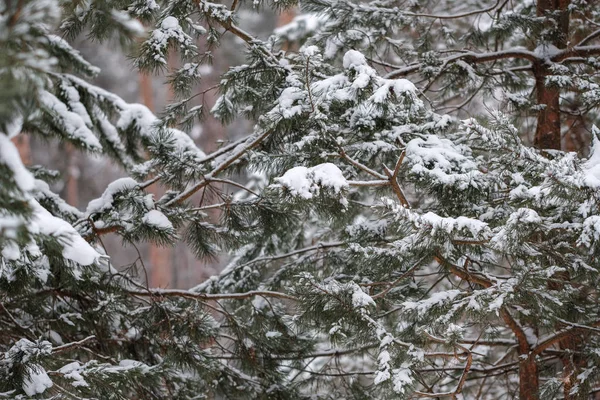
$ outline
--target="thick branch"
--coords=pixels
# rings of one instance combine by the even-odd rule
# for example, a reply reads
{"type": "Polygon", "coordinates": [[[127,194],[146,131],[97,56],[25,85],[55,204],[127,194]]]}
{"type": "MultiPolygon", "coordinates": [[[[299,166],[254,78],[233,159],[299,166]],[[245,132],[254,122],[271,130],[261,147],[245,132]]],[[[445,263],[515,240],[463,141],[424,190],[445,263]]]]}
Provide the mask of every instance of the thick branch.
{"type": "Polygon", "coordinates": [[[600,29],[598,29],[580,41],[577,45],[577,47],[582,46],[583,46],[590,41],[600,36],[600,29]]]}
{"type": "Polygon", "coordinates": [[[593,56],[600,55],[600,46],[577,46],[563,50],[549,59],[554,62],[560,62],[568,58],[575,57],[588,57],[593,56]]]}
{"type": "Polygon", "coordinates": [[[595,327],[600,326],[600,321],[594,323],[590,326],[583,325],[571,323],[561,320],[561,322],[571,325],[571,327],[565,329],[543,340],[532,350],[532,354],[537,355],[541,354],[545,350],[564,339],[573,336],[582,331],[588,331],[599,332],[595,327]]]}
{"type": "MultiPolygon", "coordinates": [[[[496,61],[504,59],[526,59],[533,62],[539,61],[540,59],[536,54],[528,50],[522,49],[512,49],[508,50],[485,53],[480,53],[468,52],[457,54],[441,60],[442,64],[448,64],[456,61],[463,60],[467,62],[475,64],[496,61]]],[[[384,77],[388,79],[392,79],[411,74],[420,70],[422,63],[416,63],[401,69],[391,72],[384,77]]]]}
{"type": "Polygon", "coordinates": [[[396,195],[402,205],[406,208],[411,208],[410,204],[407,199],[404,193],[397,180],[398,175],[400,168],[405,156],[405,152],[403,151],[400,156],[393,171],[388,168],[384,165],[384,171],[388,178],[393,191],[396,195]]]}
{"type": "Polygon", "coordinates": [[[442,266],[448,269],[454,275],[469,282],[478,284],[486,288],[490,288],[493,284],[491,281],[480,276],[472,274],[468,272],[449,262],[449,261],[438,255],[434,257],[437,262],[442,266]]]}
{"type": "Polygon", "coordinates": [[[297,301],[296,297],[284,293],[271,291],[252,291],[240,293],[211,294],[195,293],[187,290],[165,289],[150,289],[146,291],[138,291],[130,290],[128,293],[135,296],[154,297],[180,297],[207,301],[214,300],[245,299],[258,296],[284,299],[297,301]]]}
{"type": "Polygon", "coordinates": [[[517,339],[519,351],[520,354],[529,354],[530,346],[525,333],[523,329],[516,321],[508,311],[505,307],[501,307],[500,314],[502,318],[511,330],[515,335],[517,339]]]}

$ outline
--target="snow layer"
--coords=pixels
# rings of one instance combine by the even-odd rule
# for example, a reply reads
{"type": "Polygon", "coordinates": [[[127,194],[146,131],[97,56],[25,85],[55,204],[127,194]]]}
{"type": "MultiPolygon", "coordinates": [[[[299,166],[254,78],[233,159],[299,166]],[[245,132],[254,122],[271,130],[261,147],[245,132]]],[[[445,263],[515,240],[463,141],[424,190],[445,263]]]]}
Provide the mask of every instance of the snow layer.
{"type": "Polygon", "coordinates": [[[171,223],[167,217],[161,212],[157,210],[151,210],[145,214],[143,218],[143,222],[149,225],[162,229],[172,229],[173,227],[171,223]]]}
{"type": "Polygon", "coordinates": [[[417,138],[412,140],[407,144],[406,151],[406,161],[411,167],[411,172],[417,175],[426,176],[444,185],[455,185],[460,189],[465,189],[472,185],[476,185],[478,180],[474,179],[481,174],[476,163],[469,155],[467,149],[461,146],[456,145],[449,140],[440,138],[434,135],[428,135],[423,138],[417,138]]]}
{"type": "Polygon", "coordinates": [[[593,138],[590,156],[587,161],[583,166],[582,169],[584,173],[584,184],[589,187],[595,189],[600,188],[600,140],[597,135],[600,133],[598,129],[594,126],[592,130],[592,136],[593,138]]]}
{"type": "Polygon", "coordinates": [[[71,385],[76,387],[81,386],[87,387],[89,385],[84,379],[80,372],[82,368],[79,362],[75,361],[62,367],[57,371],[62,374],[63,374],[64,378],[68,379],[72,379],[71,385]]]}
{"type": "Polygon", "coordinates": [[[407,368],[404,364],[401,368],[395,369],[393,371],[393,388],[394,392],[399,393],[404,393],[406,388],[414,382],[411,376],[411,369],[407,368]]]}
{"type": "Polygon", "coordinates": [[[75,112],[69,110],[65,104],[52,94],[46,91],[45,91],[40,94],[40,101],[45,108],[53,114],[66,131],[68,137],[71,139],[77,140],[84,144],[89,150],[100,151],[102,147],[98,139],[88,127],[83,116],[75,112]]]}
{"type": "Polygon", "coordinates": [[[179,25],[178,19],[172,16],[168,16],[163,20],[161,24],[161,28],[165,30],[172,29],[176,29],[180,26],[179,25]]]}
{"type": "Polygon", "coordinates": [[[358,51],[354,50],[350,50],[345,53],[343,60],[343,68],[348,69],[355,68],[367,64],[366,58],[363,54],[358,51]]]}
{"type": "Polygon", "coordinates": [[[307,57],[311,57],[317,55],[319,52],[319,48],[316,46],[313,45],[309,46],[301,47],[300,52],[307,57]]]}
{"type": "Polygon", "coordinates": [[[480,237],[491,237],[492,232],[488,224],[477,219],[471,218],[464,216],[460,216],[456,218],[440,216],[432,212],[428,212],[423,215],[402,206],[390,199],[384,199],[384,203],[394,211],[397,220],[405,219],[413,223],[416,228],[423,230],[431,230],[431,235],[444,232],[450,235],[453,234],[455,235],[463,232],[467,232],[475,238],[480,237]]]}
{"type": "MultiPolygon", "coordinates": [[[[145,106],[141,104],[128,103],[121,98],[112,93],[98,87],[91,85],[86,81],[72,75],[67,75],[70,82],[77,87],[80,87],[87,92],[100,101],[107,101],[113,104],[119,111],[119,118],[115,125],[117,129],[123,131],[133,128],[138,134],[147,139],[152,139],[159,133],[167,133],[174,142],[178,150],[189,153],[200,159],[205,158],[205,153],[201,151],[187,134],[179,130],[170,128],[158,129],[156,126],[159,121],[157,117],[145,106]]],[[[113,128],[109,132],[104,128],[105,134],[108,133],[112,135],[106,139],[114,143],[121,142],[117,133],[113,128]]],[[[108,120],[102,118],[106,122],[103,126],[108,127],[108,120]]]]}
{"type": "Polygon", "coordinates": [[[29,396],[34,396],[42,393],[47,389],[53,386],[53,384],[48,375],[46,371],[40,366],[36,366],[36,367],[32,369],[30,373],[23,381],[23,391],[29,396]]]}
{"type": "Polygon", "coordinates": [[[30,203],[34,211],[30,231],[36,230],[43,234],[53,236],[60,240],[63,247],[63,256],[68,259],[84,266],[93,264],[100,256],[79,234],[68,222],[54,216],[41,206],[34,199],[30,203]]]}
{"type": "Polygon", "coordinates": [[[352,303],[354,308],[364,308],[368,306],[374,306],[375,304],[374,300],[366,293],[362,289],[361,287],[355,284],[353,289],[354,289],[352,296],[352,303]]]}
{"type": "MultiPolygon", "coordinates": [[[[100,255],[90,246],[68,222],[54,216],[44,208],[31,196],[31,192],[48,186],[41,181],[38,187],[35,179],[25,167],[22,162],[17,149],[7,136],[0,132],[0,162],[11,170],[14,181],[18,188],[23,191],[29,204],[33,211],[31,221],[27,223],[27,228],[32,234],[39,233],[55,237],[63,244],[63,257],[82,265],[90,265],[96,261],[100,255]]],[[[15,235],[17,229],[25,223],[23,219],[15,216],[4,215],[0,217],[0,228],[7,238],[15,235]]],[[[17,246],[8,244],[2,251],[2,255],[8,259],[14,260],[19,258],[21,251],[17,246]]],[[[39,251],[33,242],[28,247],[31,252],[39,251]]]]}
{"type": "Polygon", "coordinates": [[[14,181],[19,189],[25,192],[32,190],[34,187],[34,178],[25,167],[22,162],[17,149],[7,136],[0,132],[0,163],[5,165],[12,173],[14,181]]]}
{"type": "MultiPolygon", "coordinates": [[[[156,116],[145,106],[141,104],[128,104],[123,102],[123,110],[116,124],[117,128],[121,130],[125,130],[132,126],[136,127],[140,135],[148,139],[152,139],[159,131],[156,127],[158,120],[156,116]]],[[[195,154],[200,159],[205,157],[205,153],[200,150],[195,144],[193,140],[185,133],[179,130],[170,128],[165,130],[175,142],[177,149],[181,151],[187,151],[195,154]]]]}
{"type": "Polygon", "coordinates": [[[275,179],[279,184],[288,189],[293,196],[297,196],[306,199],[311,199],[314,195],[318,195],[320,187],[328,188],[338,195],[343,189],[347,189],[349,185],[347,181],[338,167],[331,163],[325,163],[309,168],[301,166],[290,169],[281,177],[275,179]]]}
{"type": "Polygon", "coordinates": [[[427,299],[416,302],[404,302],[403,305],[405,309],[410,310],[415,310],[421,315],[425,315],[431,308],[443,305],[444,303],[449,302],[453,300],[462,293],[460,290],[450,290],[446,291],[434,293],[427,299]]]}
{"type": "Polygon", "coordinates": [[[90,201],[87,207],[86,212],[87,215],[104,211],[112,207],[115,195],[120,192],[134,188],[139,184],[134,179],[127,177],[118,179],[109,184],[100,198],[90,201]]]}
{"type": "Polygon", "coordinates": [[[310,169],[302,166],[298,166],[286,171],[283,176],[275,179],[275,181],[280,183],[280,184],[288,189],[293,196],[298,196],[307,199],[314,197],[311,191],[312,185],[312,181],[308,177],[310,169]]]}

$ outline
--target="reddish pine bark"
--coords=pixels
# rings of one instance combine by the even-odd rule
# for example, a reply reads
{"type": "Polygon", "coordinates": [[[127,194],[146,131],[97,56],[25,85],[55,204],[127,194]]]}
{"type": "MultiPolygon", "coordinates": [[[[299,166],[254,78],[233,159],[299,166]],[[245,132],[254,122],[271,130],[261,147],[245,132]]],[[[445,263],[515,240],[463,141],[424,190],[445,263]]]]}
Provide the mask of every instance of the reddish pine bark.
{"type": "MultiPolygon", "coordinates": [[[[537,102],[538,105],[545,106],[538,112],[536,132],[534,143],[536,147],[543,149],[561,149],[561,123],[559,103],[560,93],[558,88],[554,87],[548,87],[546,84],[546,78],[550,73],[548,66],[544,61],[534,63],[533,70],[536,82],[537,102]]],[[[537,16],[543,16],[556,11],[560,12],[558,19],[558,24],[559,32],[552,44],[559,49],[566,49],[569,33],[569,14],[567,10],[570,0],[538,0],[537,5],[537,16]]]]}

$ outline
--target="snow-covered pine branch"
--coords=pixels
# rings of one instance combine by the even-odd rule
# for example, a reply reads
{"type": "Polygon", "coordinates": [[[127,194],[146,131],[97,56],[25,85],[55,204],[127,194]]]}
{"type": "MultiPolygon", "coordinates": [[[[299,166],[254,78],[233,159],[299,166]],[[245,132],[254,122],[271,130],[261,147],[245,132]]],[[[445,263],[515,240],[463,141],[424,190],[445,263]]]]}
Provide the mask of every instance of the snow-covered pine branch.
{"type": "MultiPolygon", "coordinates": [[[[268,38],[256,33],[243,21],[250,11],[242,2],[221,3],[193,0],[141,0],[72,2],[24,0],[0,3],[0,81],[4,86],[0,101],[0,397],[147,398],[380,398],[446,397],[546,399],[583,399],[596,392],[600,377],[597,296],[600,241],[600,131],[591,124],[600,95],[596,70],[598,12],[590,2],[562,2],[556,9],[544,2],[365,2],[314,0],[303,2],[300,16],[268,38]],[[69,41],[85,30],[94,39],[138,40],[134,66],[143,71],[169,69],[168,57],[178,57],[182,64],[166,72],[176,98],[160,117],[90,82],[99,71],[74,50],[69,41]],[[24,165],[11,139],[22,133],[75,145],[79,150],[115,161],[127,176],[110,183],[83,211],[69,205],[44,181],[52,173],[24,165]],[[148,241],[168,246],[183,240],[199,258],[227,257],[225,270],[191,289],[152,288],[104,252],[103,237],[110,233],[133,245],[148,241]],[[245,64],[228,67],[215,87],[220,97],[211,111],[196,105],[195,87],[212,55],[197,39],[213,45],[231,35],[248,49],[245,64]],[[209,113],[224,124],[245,117],[249,130],[208,155],[184,131],[190,120],[209,113]],[[592,145],[577,154],[559,136],[579,125],[590,129],[592,145]],[[148,191],[153,184],[167,189],[158,199],[148,191]]],[[[252,10],[262,16],[262,6],[287,8],[292,2],[258,2],[252,10]]]]}

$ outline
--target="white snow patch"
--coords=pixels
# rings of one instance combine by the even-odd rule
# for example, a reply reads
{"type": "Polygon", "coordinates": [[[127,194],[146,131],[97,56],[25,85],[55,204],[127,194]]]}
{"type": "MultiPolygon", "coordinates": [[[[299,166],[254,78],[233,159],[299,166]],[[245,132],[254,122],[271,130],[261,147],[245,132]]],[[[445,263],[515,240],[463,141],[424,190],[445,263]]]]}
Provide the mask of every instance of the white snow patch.
{"type": "Polygon", "coordinates": [[[32,221],[32,226],[29,228],[31,232],[37,231],[43,234],[53,236],[60,239],[63,249],[62,253],[64,257],[77,263],[84,266],[93,264],[100,256],[79,234],[68,222],[56,217],[51,214],[34,200],[31,200],[30,203],[34,211],[32,221]]]}
{"type": "Polygon", "coordinates": [[[21,252],[19,247],[16,243],[12,242],[7,242],[4,247],[0,253],[4,259],[9,260],[17,260],[21,257],[21,252]]]}
{"type": "Polygon", "coordinates": [[[324,163],[311,168],[312,176],[313,181],[318,184],[322,186],[327,187],[331,189],[336,193],[340,193],[342,189],[346,189],[348,186],[348,182],[344,177],[340,169],[335,165],[331,163],[324,163]]]}
{"type": "Polygon", "coordinates": [[[581,234],[577,241],[577,245],[582,245],[590,249],[600,238],[600,216],[590,216],[584,220],[583,225],[583,229],[581,234]]]}
{"type": "Polygon", "coordinates": [[[88,127],[85,122],[85,117],[87,113],[81,115],[73,111],[70,111],[65,104],[52,94],[44,90],[39,97],[40,101],[49,111],[53,112],[55,116],[60,122],[69,138],[77,140],[85,144],[85,145],[89,150],[98,151],[102,149],[102,147],[98,139],[88,127]]]}
{"type": "Polygon", "coordinates": [[[433,233],[438,230],[441,230],[450,233],[460,231],[464,229],[468,230],[474,237],[478,236],[481,232],[485,232],[489,230],[488,225],[484,222],[471,218],[463,216],[460,216],[456,218],[446,217],[442,217],[432,212],[429,212],[421,216],[420,221],[423,224],[431,226],[433,233]]]}
{"type": "Polygon", "coordinates": [[[540,45],[534,49],[534,54],[538,57],[545,59],[549,59],[554,56],[561,52],[562,51],[555,46],[551,44],[546,43],[541,45],[540,45]]]}
{"type": "Polygon", "coordinates": [[[86,212],[87,215],[104,211],[112,207],[115,195],[120,192],[136,187],[139,184],[134,179],[128,177],[124,178],[121,178],[114,181],[109,184],[100,198],[90,201],[87,207],[86,212]]]}
{"type": "Polygon", "coordinates": [[[356,286],[354,292],[352,295],[352,303],[354,308],[364,308],[371,305],[375,305],[374,300],[367,294],[357,285],[356,286]]]}
{"type": "Polygon", "coordinates": [[[429,298],[416,302],[405,302],[402,304],[406,310],[415,310],[421,315],[426,313],[433,307],[442,305],[447,302],[451,301],[462,293],[460,290],[447,290],[449,291],[440,292],[432,294],[429,298]]]}
{"type": "Polygon", "coordinates": [[[63,374],[64,378],[73,380],[70,384],[75,387],[81,386],[85,387],[90,386],[84,379],[80,372],[81,368],[82,370],[80,363],[76,361],[65,365],[58,370],[59,373],[63,374]]]}
{"type": "Polygon", "coordinates": [[[411,370],[406,367],[401,367],[393,370],[393,379],[392,377],[393,384],[393,388],[394,392],[399,393],[404,393],[406,386],[412,384],[413,381],[411,377],[411,370]]]}
{"type": "Polygon", "coordinates": [[[411,81],[404,79],[399,79],[389,80],[385,79],[387,80],[383,80],[383,84],[375,91],[371,97],[371,100],[375,103],[380,104],[385,103],[390,92],[393,92],[397,98],[403,93],[415,93],[417,90],[413,83],[411,81]]]}
{"type": "Polygon", "coordinates": [[[302,105],[298,104],[294,105],[295,102],[304,98],[305,96],[304,92],[300,89],[295,87],[289,87],[283,90],[278,100],[278,107],[275,108],[282,114],[283,118],[287,119],[299,114],[302,112],[302,105]]]}
{"type": "Polygon", "coordinates": [[[36,365],[30,372],[28,376],[24,379],[22,387],[24,392],[29,396],[34,396],[42,393],[47,389],[53,386],[53,384],[48,375],[46,371],[40,366],[36,365]]]}
{"type": "Polygon", "coordinates": [[[172,29],[176,29],[179,27],[179,23],[178,19],[172,16],[168,16],[163,20],[161,24],[161,28],[165,30],[172,29]]]}
{"type": "Polygon", "coordinates": [[[18,151],[16,147],[7,136],[0,132],[0,163],[5,165],[8,169],[12,171],[14,181],[18,188],[24,192],[32,190],[34,187],[34,178],[25,167],[23,164],[18,151]]]}
{"type": "Polygon", "coordinates": [[[312,45],[310,46],[302,47],[300,50],[300,51],[303,55],[307,57],[311,57],[317,55],[319,52],[319,48],[316,46],[312,45]]]}
{"type": "Polygon", "coordinates": [[[343,68],[348,69],[355,68],[367,64],[366,58],[363,54],[358,51],[354,50],[350,50],[345,53],[343,60],[343,68]]]}
{"type": "Polygon", "coordinates": [[[311,192],[312,183],[308,176],[309,172],[309,168],[301,166],[298,166],[286,171],[283,176],[275,179],[275,181],[279,183],[290,191],[292,195],[308,199],[312,198],[313,194],[311,192]]]}
{"type": "Polygon", "coordinates": [[[130,327],[128,331],[126,332],[125,337],[130,340],[139,340],[142,336],[142,334],[140,330],[134,327],[130,327]]]}
{"type": "MultiPolygon", "coordinates": [[[[129,104],[122,102],[121,106],[123,109],[119,118],[116,124],[117,128],[121,130],[125,130],[132,126],[135,126],[140,135],[148,139],[155,137],[159,130],[156,126],[158,119],[145,105],[139,104],[129,104]]],[[[195,144],[192,138],[185,133],[176,129],[170,128],[165,130],[175,142],[177,149],[181,151],[185,151],[193,153],[200,159],[206,156],[195,144]]]]}
{"type": "Polygon", "coordinates": [[[582,168],[584,175],[583,181],[585,185],[591,188],[596,189],[600,187],[600,140],[598,136],[600,134],[600,130],[595,126],[593,126],[592,131],[592,145],[590,155],[587,161],[583,164],[582,168]]]}
{"type": "Polygon", "coordinates": [[[145,214],[143,218],[143,222],[149,225],[162,229],[173,229],[173,225],[165,215],[161,212],[157,210],[151,210],[145,214]]]}
{"type": "Polygon", "coordinates": [[[406,163],[411,166],[411,172],[417,175],[427,176],[444,185],[457,185],[459,189],[465,189],[477,183],[476,177],[481,174],[476,163],[468,153],[469,149],[455,144],[447,139],[440,138],[435,135],[428,135],[423,138],[417,138],[412,140],[407,144],[406,151],[406,163]]]}
{"type": "Polygon", "coordinates": [[[122,26],[130,32],[136,35],[142,35],[145,31],[144,26],[136,19],[132,18],[127,12],[116,10],[112,10],[111,14],[115,20],[119,22],[122,26]]]}
{"type": "Polygon", "coordinates": [[[448,234],[457,234],[463,231],[468,231],[474,238],[481,236],[487,237],[491,236],[491,231],[487,223],[476,219],[464,216],[460,216],[456,218],[448,217],[442,217],[432,212],[428,212],[422,215],[407,208],[390,199],[383,199],[384,203],[394,211],[397,220],[405,219],[413,223],[416,228],[424,230],[431,230],[431,235],[435,235],[439,230],[448,234]]]}
{"type": "Polygon", "coordinates": [[[6,131],[5,134],[11,139],[21,133],[23,121],[23,117],[20,115],[14,117],[12,121],[9,121],[5,123],[5,127],[6,131]]]}
{"type": "Polygon", "coordinates": [[[292,195],[301,197],[309,200],[314,195],[318,195],[320,187],[324,187],[329,189],[338,194],[349,186],[347,181],[338,167],[331,163],[325,163],[309,168],[301,166],[290,169],[281,177],[274,180],[290,191],[292,195]]]}

